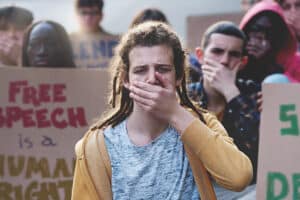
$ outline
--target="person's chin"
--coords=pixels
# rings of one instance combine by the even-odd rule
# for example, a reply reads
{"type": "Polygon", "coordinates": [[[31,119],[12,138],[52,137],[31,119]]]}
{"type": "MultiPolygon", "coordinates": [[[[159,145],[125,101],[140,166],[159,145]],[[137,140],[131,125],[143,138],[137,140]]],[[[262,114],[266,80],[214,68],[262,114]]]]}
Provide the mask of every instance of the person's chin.
{"type": "Polygon", "coordinates": [[[38,61],[40,62],[36,62],[34,66],[37,67],[47,67],[52,66],[48,63],[50,62],[44,61],[38,61]]]}

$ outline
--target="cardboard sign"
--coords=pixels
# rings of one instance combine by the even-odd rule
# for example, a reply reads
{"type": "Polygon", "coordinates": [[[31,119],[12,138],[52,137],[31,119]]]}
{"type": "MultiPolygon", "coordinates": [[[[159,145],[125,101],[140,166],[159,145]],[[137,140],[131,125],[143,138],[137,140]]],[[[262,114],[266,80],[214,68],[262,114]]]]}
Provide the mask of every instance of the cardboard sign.
{"type": "Polygon", "coordinates": [[[194,52],[196,47],[201,45],[201,40],[204,33],[209,26],[219,21],[231,21],[237,24],[238,25],[243,15],[243,13],[229,13],[227,14],[217,14],[213,15],[193,16],[188,16],[187,19],[187,43],[188,47],[191,52],[194,52]]]}
{"type": "Polygon", "coordinates": [[[75,160],[75,155],[74,150],[75,144],[83,135],[96,118],[103,112],[106,107],[106,100],[108,84],[108,75],[106,71],[102,70],[60,69],[47,69],[29,68],[25,69],[7,68],[0,68],[0,175],[1,179],[0,184],[0,199],[21,199],[25,200],[34,199],[54,199],[59,200],[70,199],[75,160]]]}
{"type": "Polygon", "coordinates": [[[107,68],[110,60],[113,55],[113,51],[114,47],[118,44],[118,36],[105,33],[91,34],[77,34],[75,33],[70,35],[71,42],[73,47],[74,57],[76,66],[80,68],[107,68]]]}
{"type": "Polygon", "coordinates": [[[265,84],[263,87],[263,109],[261,121],[260,132],[259,150],[258,171],[257,194],[257,199],[276,200],[283,200],[287,199],[292,200],[296,200],[300,199],[300,84],[265,84]]]}

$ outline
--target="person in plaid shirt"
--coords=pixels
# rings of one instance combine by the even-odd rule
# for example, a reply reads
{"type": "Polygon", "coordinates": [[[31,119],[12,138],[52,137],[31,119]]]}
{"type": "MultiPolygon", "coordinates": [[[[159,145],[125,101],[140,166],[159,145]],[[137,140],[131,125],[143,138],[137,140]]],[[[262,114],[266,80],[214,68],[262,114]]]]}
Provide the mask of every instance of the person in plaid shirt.
{"type": "Polygon", "coordinates": [[[212,25],[208,28],[203,37],[201,47],[196,48],[196,55],[201,67],[202,73],[198,76],[201,81],[190,83],[188,86],[189,96],[202,107],[214,113],[222,123],[240,150],[244,152],[251,160],[254,168],[254,178],[252,183],[256,182],[257,161],[258,151],[258,135],[260,116],[257,103],[257,94],[261,89],[260,85],[250,80],[238,79],[236,77],[237,71],[243,67],[247,62],[247,58],[244,51],[246,36],[234,23],[222,21],[212,25]]]}

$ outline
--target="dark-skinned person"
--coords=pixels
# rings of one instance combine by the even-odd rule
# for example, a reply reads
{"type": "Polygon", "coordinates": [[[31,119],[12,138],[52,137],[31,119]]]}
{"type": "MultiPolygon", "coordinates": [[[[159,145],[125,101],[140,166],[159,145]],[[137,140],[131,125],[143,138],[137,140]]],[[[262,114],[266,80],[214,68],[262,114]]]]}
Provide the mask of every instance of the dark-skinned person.
{"type": "Polygon", "coordinates": [[[73,60],[73,56],[72,47],[68,35],[65,30],[63,26],[53,21],[40,21],[31,25],[27,30],[24,35],[22,50],[22,58],[21,65],[24,67],[41,67],[64,68],[76,68],[73,60]]]}
{"type": "Polygon", "coordinates": [[[166,199],[174,200],[185,199],[195,199],[211,200],[216,199],[210,179],[210,175],[217,183],[228,189],[239,191],[244,189],[252,179],[252,165],[248,157],[237,148],[219,121],[208,112],[195,106],[188,97],[186,91],[186,54],[176,33],[166,23],[150,22],[143,23],[130,29],[122,38],[116,49],[111,66],[112,72],[111,107],[75,146],[77,158],[72,193],[72,200],[81,199],[166,199]]]}
{"type": "Polygon", "coordinates": [[[295,35],[286,22],[281,7],[276,2],[270,1],[261,1],[253,6],[244,16],[240,23],[240,27],[245,33],[248,39],[246,47],[246,51],[249,58],[248,64],[238,73],[238,77],[246,79],[250,79],[260,84],[269,75],[277,73],[283,73],[289,78],[291,82],[300,82],[300,75],[299,58],[297,58],[297,41],[295,35]]]}

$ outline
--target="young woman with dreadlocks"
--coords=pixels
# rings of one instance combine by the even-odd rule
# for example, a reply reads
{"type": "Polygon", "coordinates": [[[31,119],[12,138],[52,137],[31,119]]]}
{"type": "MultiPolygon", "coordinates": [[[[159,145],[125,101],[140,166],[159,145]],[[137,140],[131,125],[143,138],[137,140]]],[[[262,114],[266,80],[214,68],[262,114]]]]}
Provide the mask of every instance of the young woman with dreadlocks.
{"type": "Polygon", "coordinates": [[[246,187],[252,178],[252,166],[250,161],[235,145],[222,126],[215,117],[202,109],[196,108],[186,95],[186,56],[178,37],[167,25],[159,22],[146,22],[133,28],[126,33],[117,47],[112,64],[112,93],[110,102],[112,107],[86,134],[75,146],[77,158],[72,193],[72,199],[119,199],[200,199],[215,199],[215,195],[210,182],[210,176],[218,183],[224,187],[232,190],[239,191],[246,187]]]}

